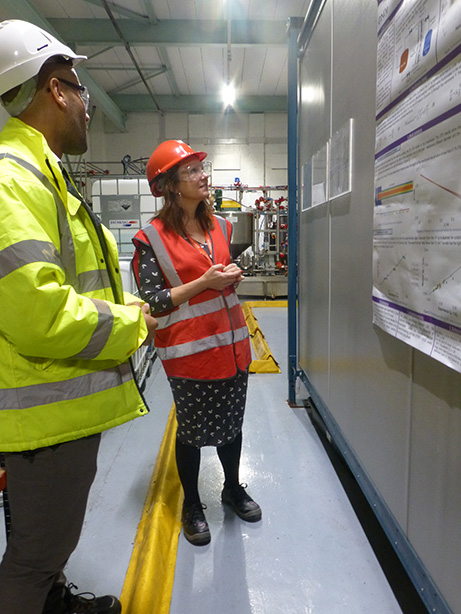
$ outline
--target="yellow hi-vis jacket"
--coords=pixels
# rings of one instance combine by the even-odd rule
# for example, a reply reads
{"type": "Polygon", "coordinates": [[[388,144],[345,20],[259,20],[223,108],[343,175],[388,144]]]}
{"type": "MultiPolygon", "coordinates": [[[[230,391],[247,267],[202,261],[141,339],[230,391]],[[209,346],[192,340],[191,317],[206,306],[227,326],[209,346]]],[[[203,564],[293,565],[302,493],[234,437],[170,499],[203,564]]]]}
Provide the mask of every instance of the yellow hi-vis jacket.
{"type": "Polygon", "coordinates": [[[136,306],[125,306],[115,240],[80,200],[69,194],[55,156],[41,133],[15,118],[10,118],[0,136],[0,452],[30,450],[84,437],[121,424],[148,411],[135,382],[129,357],[143,342],[148,334],[141,310],[136,306]]]}

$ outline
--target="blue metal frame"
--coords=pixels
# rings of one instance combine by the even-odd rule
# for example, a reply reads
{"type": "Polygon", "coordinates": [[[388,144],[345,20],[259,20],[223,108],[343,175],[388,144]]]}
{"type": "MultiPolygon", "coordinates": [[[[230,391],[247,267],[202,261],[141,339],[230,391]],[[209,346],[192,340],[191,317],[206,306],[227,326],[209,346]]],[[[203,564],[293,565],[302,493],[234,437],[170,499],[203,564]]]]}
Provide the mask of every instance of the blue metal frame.
{"type": "Polygon", "coordinates": [[[298,328],[297,324],[298,292],[298,255],[299,251],[298,230],[298,190],[297,185],[298,167],[298,58],[303,54],[326,0],[312,0],[304,21],[299,18],[290,18],[288,33],[289,42],[288,47],[288,208],[288,370],[289,374],[288,383],[288,400],[291,406],[296,404],[296,381],[299,376],[298,361],[298,328]]]}
{"type": "Polygon", "coordinates": [[[289,25],[288,79],[288,370],[289,374],[288,383],[289,387],[288,398],[290,404],[294,406],[296,399],[296,380],[298,376],[297,361],[297,294],[298,228],[297,153],[298,107],[298,46],[297,41],[302,21],[298,18],[290,18],[289,25]]]}

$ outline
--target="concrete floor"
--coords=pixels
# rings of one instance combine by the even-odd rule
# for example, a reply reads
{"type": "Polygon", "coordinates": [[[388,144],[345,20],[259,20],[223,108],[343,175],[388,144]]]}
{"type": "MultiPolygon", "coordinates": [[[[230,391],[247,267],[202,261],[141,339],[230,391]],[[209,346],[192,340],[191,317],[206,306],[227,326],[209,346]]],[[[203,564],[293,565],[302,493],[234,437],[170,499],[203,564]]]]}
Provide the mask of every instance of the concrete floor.
{"type": "MultiPolygon", "coordinates": [[[[191,545],[180,534],[170,614],[345,614],[398,614],[401,610],[305,409],[287,405],[286,332],[286,308],[254,308],[254,313],[272,351],[282,370],[282,374],[252,374],[250,378],[240,479],[248,485],[248,491],[263,508],[263,521],[254,524],[246,523],[221,506],[222,471],[214,449],[203,449],[200,488],[212,536],[211,544],[199,548],[191,545]]],[[[172,402],[167,381],[161,368],[155,365],[145,393],[152,410],[149,415],[103,434],[97,479],[92,488],[86,520],[80,542],[67,567],[67,577],[82,590],[120,595],[129,562],[138,524],[172,402]]],[[[0,530],[0,553],[4,546],[4,533],[0,530]]],[[[152,591],[160,589],[152,577],[152,591]]]]}

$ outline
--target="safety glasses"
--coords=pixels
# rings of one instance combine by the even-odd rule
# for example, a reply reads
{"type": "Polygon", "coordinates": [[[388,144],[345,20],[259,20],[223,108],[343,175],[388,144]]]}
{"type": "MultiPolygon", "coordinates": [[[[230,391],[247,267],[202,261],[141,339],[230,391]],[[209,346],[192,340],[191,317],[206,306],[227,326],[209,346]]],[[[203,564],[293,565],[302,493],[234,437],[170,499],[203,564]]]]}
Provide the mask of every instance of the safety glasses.
{"type": "Polygon", "coordinates": [[[198,163],[185,166],[180,169],[178,175],[180,180],[185,181],[196,181],[200,179],[203,174],[207,174],[204,168],[203,164],[198,162],[198,163]]]}
{"type": "Polygon", "coordinates": [[[85,110],[88,114],[90,98],[89,97],[89,93],[87,87],[80,84],[77,84],[67,80],[60,77],[56,77],[59,81],[64,83],[70,87],[78,91],[79,95],[83,102],[85,107],[85,110]]]}

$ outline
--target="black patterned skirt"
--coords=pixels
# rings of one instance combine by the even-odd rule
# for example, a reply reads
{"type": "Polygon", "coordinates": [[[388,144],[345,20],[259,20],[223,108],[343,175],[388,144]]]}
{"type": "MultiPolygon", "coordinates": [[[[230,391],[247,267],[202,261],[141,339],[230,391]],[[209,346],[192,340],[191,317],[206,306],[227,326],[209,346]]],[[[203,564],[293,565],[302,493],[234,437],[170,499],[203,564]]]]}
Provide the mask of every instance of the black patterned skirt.
{"type": "Polygon", "coordinates": [[[238,371],[237,375],[230,379],[218,380],[195,380],[176,378],[168,378],[172,391],[176,407],[177,429],[177,437],[181,443],[196,447],[211,446],[220,446],[232,443],[241,430],[245,410],[248,372],[238,371]]]}

